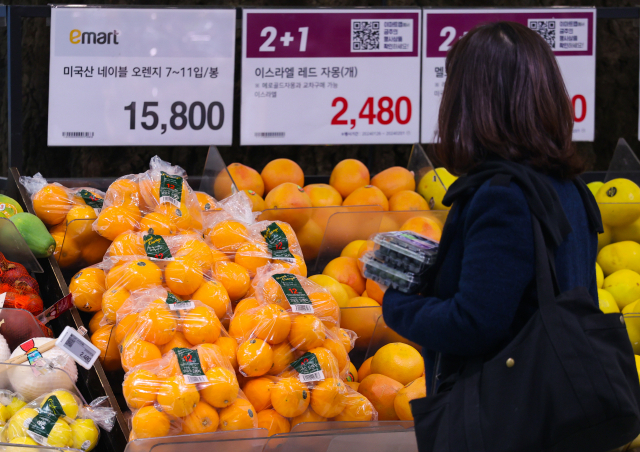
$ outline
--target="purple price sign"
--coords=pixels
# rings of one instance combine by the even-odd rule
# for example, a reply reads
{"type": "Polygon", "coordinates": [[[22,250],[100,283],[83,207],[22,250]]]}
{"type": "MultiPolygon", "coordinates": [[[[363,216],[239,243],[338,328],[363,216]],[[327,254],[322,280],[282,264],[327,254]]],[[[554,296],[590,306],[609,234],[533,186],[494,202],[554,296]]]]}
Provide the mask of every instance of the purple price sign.
{"type": "Polygon", "coordinates": [[[426,57],[446,57],[447,52],[455,42],[476,26],[485,23],[501,21],[508,21],[520,23],[538,32],[550,45],[556,56],[592,56],[594,51],[593,38],[593,26],[594,14],[581,12],[572,13],[568,12],[557,13],[550,11],[541,13],[531,12],[503,12],[497,11],[488,13],[478,13],[462,12],[458,14],[452,13],[446,13],[428,12],[426,20],[426,57]]]}
{"type": "Polygon", "coordinates": [[[344,57],[414,57],[418,55],[418,38],[420,18],[420,12],[392,13],[370,11],[366,12],[350,12],[267,13],[246,11],[246,58],[311,58],[344,57]]]}

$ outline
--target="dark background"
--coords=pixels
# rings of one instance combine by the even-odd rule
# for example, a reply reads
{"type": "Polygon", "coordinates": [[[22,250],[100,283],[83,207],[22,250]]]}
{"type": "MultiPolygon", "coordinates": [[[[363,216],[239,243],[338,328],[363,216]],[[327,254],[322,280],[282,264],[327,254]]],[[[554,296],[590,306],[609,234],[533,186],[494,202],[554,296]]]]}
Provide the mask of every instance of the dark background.
{"type": "MultiPolygon", "coordinates": [[[[207,151],[206,147],[181,146],[163,147],[75,147],[47,148],[47,129],[49,54],[49,29],[45,19],[24,18],[23,51],[23,128],[25,164],[23,174],[31,175],[39,171],[46,177],[95,177],[118,176],[146,171],[150,157],[157,154],[164,159],[181,166],[194,175],[201,175],[207,151]]],[[[639,150],[638,129],[639,30],[637,19],[601,19],[597,21],[596,56],[596,130],[594,143],[575,143],[579,150],[587,157],[590,170],[606,170],[618,138],[623,136],[635,151],[639,150]]],[[[282,156],[297,161],[307,175],[328,175],[335,164],[345,158],[357,158],[368,164],[373,173],[393,165],[406,166],[411,147],[407,145],[355,146],[293,146],[245,147],[237,145],[230,147],[220,147],[220,151],[226,163],[241,162],[260,171],[268,161],[282,156]]],[[[635,6],[635,2],[628,1],[534,0],[388,0],[387,6],[464,7],[519,7],[586,6],[608,7],[635,6]]],[[[276,6],[294,7],[381,6],[383,1],[307,0],[179,1],[101,0],[75,3],[142,6],[161,5],[276,6]]],[[[0,131],[5,136],[0,141],[0,176],[7,173],[7,152],[6,29],[0,29],[0,131]]],[[[239,87],[236,86],[236,103],[234,107],[234,143],[239,143],[239,87]]],[[[5,1],[4,4],[47,5],[47,1],[5,1]]],[[[239,71],[240,29],[237,38],[236,75],[239,71]]]]}

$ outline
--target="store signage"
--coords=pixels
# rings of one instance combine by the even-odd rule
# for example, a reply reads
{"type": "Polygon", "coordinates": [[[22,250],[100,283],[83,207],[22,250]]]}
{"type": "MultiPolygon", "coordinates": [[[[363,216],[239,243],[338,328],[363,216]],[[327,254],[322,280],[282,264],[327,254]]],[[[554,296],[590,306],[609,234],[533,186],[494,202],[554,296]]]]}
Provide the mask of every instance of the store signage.
{"type": "Polygon", "coordinates": [[[236,13],[234,9],[189,9],[104,8],[84,7],[52,7],[50,66],[48,144],[54,146],[127,145],[231,145],[232,137],[236,13]]]}
{"type": "Polygon", "coordinates": [[[241,111],[241,145],[268,145],[412,143],[419,140],[420,64],[420,8],[401,9],[314,9],[243,9],[242,88],[241,111]]]}
{"type": "Polygon", "coordinates": [[[594,141],[595,100],[595,57],[596,35],[596,10],[592,8],[556,8],[544,9],[531,9],[424,9],[422,85],[422,143],[433,143],[437,136],[437,122],[439,106],[446,77],[445,62],[446,54],[453,44],[475,26],[486,22],[507,21],[518,22],[536,31],[549,43],[555,55],[574,109],[574,120],[573,141],[594,141]]]}

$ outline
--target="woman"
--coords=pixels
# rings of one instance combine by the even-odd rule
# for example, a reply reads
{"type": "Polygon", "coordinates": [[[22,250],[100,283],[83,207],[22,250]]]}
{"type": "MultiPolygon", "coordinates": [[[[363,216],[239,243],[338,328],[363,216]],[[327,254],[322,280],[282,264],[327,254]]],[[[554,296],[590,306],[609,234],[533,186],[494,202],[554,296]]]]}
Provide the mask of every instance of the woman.
{"type": "Polygon", "coordinates": [[[502,22],[479,26],[455,43],[447,57],[446,66],[447,77],[439,114],[439,144],[436,149],[437,157],[452,174],[463,175],[449,189],[443,204],[452,206],[445,225],[437,261],[423,290],[418,295],[406,295],[391,289],[384,295],[383,312],[386,323],[401,335],[424,347],[428,394],[451,387],[469,357],[491,357],[514,338],[537,308],[532,211],[539,220],[547,240],[555,249],[555,267],[561,292],[580,286],[586,288],[597,303],[595,264],[597,249],[597,230],[601,229],[600,219],[593,198],[576,178],[583,169],[583,162],[572,144],[573,113],[563,80],[550,47],[538,34],[518,23],[502,22]]]}

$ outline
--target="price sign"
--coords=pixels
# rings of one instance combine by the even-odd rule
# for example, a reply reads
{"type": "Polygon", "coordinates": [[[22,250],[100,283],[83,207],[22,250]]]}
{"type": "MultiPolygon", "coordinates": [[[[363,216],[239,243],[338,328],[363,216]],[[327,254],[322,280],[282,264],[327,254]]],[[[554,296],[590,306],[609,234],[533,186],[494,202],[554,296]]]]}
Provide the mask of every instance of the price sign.
{"type": "Polygon", "coordinates": [[[162,9],[53,7],[52,11],[48,135],[48,145],[53,146],[128,145],[230,145],[232,140],[235,30],[235,9],[162,9]]]}
{"type": "Polygon", "coordinates": [[[306,144],[413,143],[419,139],[420,64],[419,53],[420,9],[283,10],[249,9],[243,11],[241,145],[306,144]]]}
{"type": "Polygon", "coordinates": [[[594,141],[595,93],[595,70],[596,12],[594,8],[559,8],[547,9],[537,8],[535,9],[480,9],[424,10],[424,56],[422,74],[422,142],[431,143],[436,141],[438,111],[446,77],[445,62],[446,54],[455,42],[476,26],[486,22],[509,21],[520,23],[539,33],[551,47],[556,58],[573,105],[574,118],[573,141],[594,141]]]}

